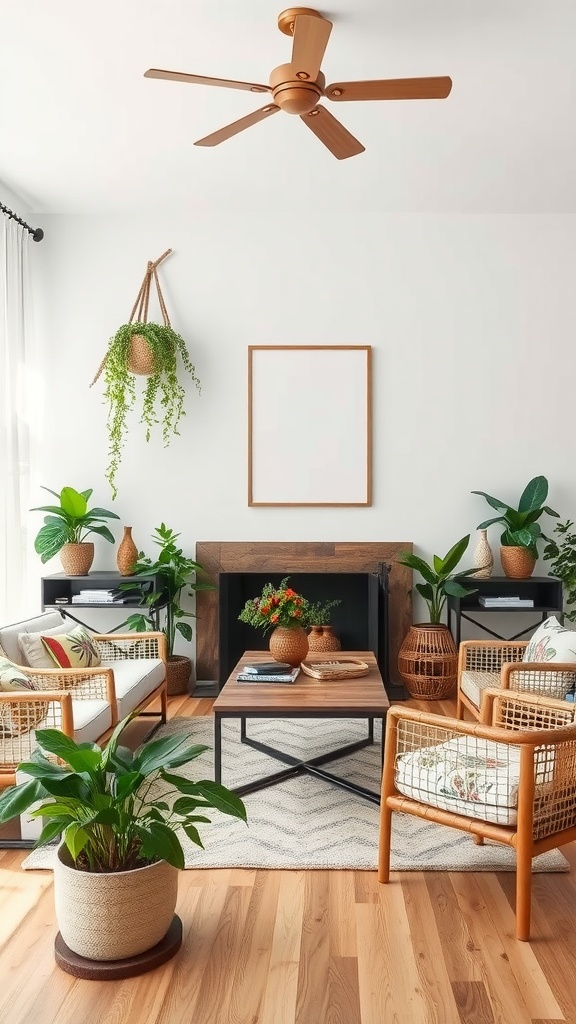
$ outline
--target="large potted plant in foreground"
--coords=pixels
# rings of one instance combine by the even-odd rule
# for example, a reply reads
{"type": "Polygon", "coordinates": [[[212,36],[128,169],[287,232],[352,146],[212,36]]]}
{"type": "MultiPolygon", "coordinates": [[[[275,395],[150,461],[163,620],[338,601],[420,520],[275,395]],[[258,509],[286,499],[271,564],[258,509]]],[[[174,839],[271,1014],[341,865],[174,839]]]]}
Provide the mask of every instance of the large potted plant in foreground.
{"type": "MultiPolygon", "coordinates": [[[[189,588],[188,596],[192,596],[195,591],[214,589],[213,585],[198,578],[204,571],[200,564],[184,555],[177,542],[180,535],[163,523],[154,530],[153,541],[160,549],[156,559],[149,558],[142,552],[133,567],[132,576],[157,574],[161,581],[161,590],[146,595],[145,602],[149,609],[158,611],[163,620],[160,627],[166,638],[167,652],[167,691],[170,696],[186,692],[191,672],[191,658],[173,653],[177,634],[189,642],[192,638],[192,627],[186,619],[195,618],[194,613],[185,611],[181,604],[183,588],[189,588]]],[[[155,619],[141,612],[128,617],[124,624],[131,630],[138,632],[157,629],[155,619]]],[[[121,584],[121,590],[130,591],[132,583],[121,584]]]]}
{"type": "Polygon", "coordinates": [[[397,559],[400,563],[418,572],[425,582],[415,584],[416,588],[426,603],[429,613],[429,622],[412,625],[400,648],[398,658],[398,668],[411,696],[426,700],[440,699],[447,696],[455,686],[457,675],[457,648],[447,625],[442,621],[447,596],[462,597],[475,592],[473,588],[464,587],[456,577],[471,576],[477,571],[477,567],[455,572],[469,544],[469,534],[455,544],[443,558],[434,555],[431,564],[413,553],[401,553],[397,559]]]}
{"type": "Polygon", "coordinates": [[[87,742],[77,743],[56,729],[39,730],[36,735],[38,745],[29,761],[19,766],[31,779],[5,791],[0,798],[0,824],[29,811],[45,823],[37,845],[43,845],[62,834],[54,876],[56,916],[60,933],[69,950],[89,960],[110,961],[136,956],[156,946],[164,937],[173,921],[177,892],[178,870],[185,867],[184,854],[178,833],[181,829],[194,844],[203,845],[196,825],[210,822],[203,812],[210,808],[246,820],[244,803],[224,786],[208,780],[194,782],[175,772],[207,749],[180,735],[154,739],[133,752],[119,744],[121,733],[132,716],[117,725],[106,748],[87,742]]]}
{"type": "Polygon", "coordinates": [[[68,485],[59,493],[46,487],[42,487],[58,499],[59,504],[39,507],[30,510],[47,512],[44,522],[35,539],[35,550],[40,556],[43,564],[59,553],[64,571],[68,575],[87,575],[90,569],[94,558],[94,543],[85,540],[91,534],[97,534],[110,543],[114,543],[114,536],[105,524],[105,519],[120,519],[116,513],[100,508],[88,509],[88,502],[93,492],[92,488],[80,493],[68,485]]]}
{"type": "Polygon", "coordinates": [[[559,514],[545,504],[548,493],[548,481],[543,475],[532,479],[523,491],[516,508],[480,490],[470,492],[483,496],[491,507],[501,514],[484,521],[479,525],[478,529],[484,529],[494,524],[501,524],[504,528],[501,537],[501,547],[500,551],[502,566],[505,575],[510,578],[528,578],[532,575],[538,555],[537,543],[542,535],[541,527],[538,521],[544,513],[557,518],[559,514]]]}

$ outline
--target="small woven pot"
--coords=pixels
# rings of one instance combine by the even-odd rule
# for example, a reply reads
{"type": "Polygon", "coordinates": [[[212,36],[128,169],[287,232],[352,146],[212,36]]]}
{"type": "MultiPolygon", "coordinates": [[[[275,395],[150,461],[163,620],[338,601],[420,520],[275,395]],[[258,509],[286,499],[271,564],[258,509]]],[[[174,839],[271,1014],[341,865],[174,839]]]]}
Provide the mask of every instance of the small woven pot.
{"type": "Polygon", "coordinates": [[[324,625],[320,626],[312,626],[311,631],[308,637],[309,651],[325,652],[338,651],[341,649],[341,643],[337,636],[333,633],[333,629],[331,625],[324,625]]]}
{"type": "Polygon", "coordinates": [[[176,655],[172,655],[168,657],[166,668],[167,688],[167,693],[169,696],[182,694],[187,692],[190,678],[192,665],[191,661],[188,657],[176,655]]]}
{"type": "Polygon", "coordinates": [[[63,546],[60,552],[61,563],[65,574],[73,576],[83,576],[88,574],[94,559],[94,542],[83,542],[81,543],[68,543],[63,546]]]}
{"type": "Polygon", "coordinates": [[[136,375],[152,375],[155,371],[155,362],[154,355],[146,338],[138,334],[134,334],[130,340],[130,348],[127,362],[127,366],[130,372],[136,375]]]}
{"type": "Polygon", "coordinates": [[[398,656],[398,669],[411,696],[423,700],[437,700],[448,696],[456,685],[458,656],[455,642],[447,626],[442,624],[418,624],[411,627],[402,644],[398,656]]]}
{"type": "Polygon", "coordinates": [[[59,929],[65,943],[74,952],[83,957],[99,961],[126,959],[151,949],[164,938],[172,921],[176,904],[178,884],[178,869],[164,861],[130,871],[110,873],[94,873],[76,870],[66,846],[61,846],[58,851],[54,874],[55,911],[59,929]]]}
{"type": "Polygon", "coordinates": [[[531,577],[535,567],[536,560],[529,550],[523,547],[515,546],[501,546],[500,551],[501,561],[503,570],[506,577],[522,579],[531,577]]]}
{"type": "Polygon", "coordinates": [[[270,653],[276,661],[285,662],[293,666],[298,666],[305,658],[309,649],[307,634],[302,627],[276,627],[270,636],[269,645],[270,653]]]}

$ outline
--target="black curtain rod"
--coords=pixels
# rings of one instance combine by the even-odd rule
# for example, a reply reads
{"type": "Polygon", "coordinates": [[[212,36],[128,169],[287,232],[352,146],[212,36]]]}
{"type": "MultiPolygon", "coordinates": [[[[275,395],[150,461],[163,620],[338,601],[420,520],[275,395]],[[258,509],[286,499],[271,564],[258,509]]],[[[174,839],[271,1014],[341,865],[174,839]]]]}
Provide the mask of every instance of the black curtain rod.
{"type": "Polygon", "coordinates": [[[40,228],[34,228],[29,225],[12,211],[0,202],[0,211],[6,215],[9,219],[13,219],[27,230],[31,234],[34,241],[38,242],[42,240],[44,236],[44,231],[40,228]]]}

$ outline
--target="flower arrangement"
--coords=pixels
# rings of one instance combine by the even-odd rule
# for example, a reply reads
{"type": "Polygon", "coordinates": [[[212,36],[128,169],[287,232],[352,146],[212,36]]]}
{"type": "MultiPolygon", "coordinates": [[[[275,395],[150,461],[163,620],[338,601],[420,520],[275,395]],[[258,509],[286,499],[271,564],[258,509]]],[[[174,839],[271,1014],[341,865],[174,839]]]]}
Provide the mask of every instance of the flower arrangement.
{"type": "Polygon", "coordinates": [[[277,588],[271,583],[267,583],[263,588],[261,596],[248,600],[239,616],[239,620],[257,628],[262,628],[264,633],[278,626],[287,628],[304,627],[308,626],[309,603],[306,599],[287,586],[289,577],[285,577],[277,588]]]}

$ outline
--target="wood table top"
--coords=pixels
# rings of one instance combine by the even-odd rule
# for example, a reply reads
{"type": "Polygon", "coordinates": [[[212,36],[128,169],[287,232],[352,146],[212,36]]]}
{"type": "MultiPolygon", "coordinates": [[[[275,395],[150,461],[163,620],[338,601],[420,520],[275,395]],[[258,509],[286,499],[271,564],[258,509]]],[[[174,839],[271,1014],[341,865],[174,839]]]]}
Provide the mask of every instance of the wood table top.
{"type": "Polygon", "coordinates": [[[360,717],[372,714],[383,716],[390,705],[374,653],[365,651],[309,652],[305,660],[309,662],[321,662],[350,658],[356,658],[368,663],[370,671],[364,676],[340,680],[323,681],[309,676],[301,671],[294,684],[237,682],[237,676],[247,662],[266,662],[271,660],[269,651],[246,651],[236,666],[213,704],[213,712],[242,713],[271,711],[280,715],[283,711],[291,715],[314,715],[319,712],[329,717],[331,713],[347,713],[352,717],[360,717]]]}

